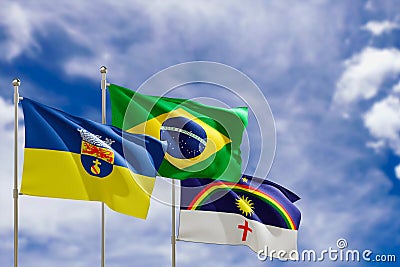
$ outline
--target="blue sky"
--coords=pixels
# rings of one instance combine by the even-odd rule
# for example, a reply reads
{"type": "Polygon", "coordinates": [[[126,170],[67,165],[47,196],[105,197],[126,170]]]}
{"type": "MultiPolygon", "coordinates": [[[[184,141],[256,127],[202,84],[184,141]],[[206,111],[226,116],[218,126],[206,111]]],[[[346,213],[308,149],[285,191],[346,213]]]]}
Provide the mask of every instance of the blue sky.
{"type": "MultiPolygon", "coordinates": [[[[400,226],[398,222],[400,202],[400,13],[396,0],[344,1],[253,1],[249,3],[241,1],[98,1],[19,1],[3,0],[0,5],[0,130],[1,138],[0,171],[0,262],[6,266],[12,266],[12,130],[13,116],[11,80],[15,77],[21,78],[20,94],[76,115],[100,121],[101,96],[99,67],[104,64],[109,68],[108,81],[135,89],[155,73],[175,64],[197,60],[213,61],[229,65],[248,75],[258,86],[268,100],[276,122],[277,142],[276,157],[268,177],[298,193],[302,198],[298,203],[302,216],[299,238],[299,250],[314,249],[318,251],[336,246],[338,238],[346,238],[350,249],[369,249],[378,254],[395,254],[400,261],[400,226]]],[[[27,197],[21,197],[20,224],[20,261],[22,266],[77,266],[95,266],[100,264],[100,205],[96,203],[27,197]]],[[[170,209],[154,200],[146,222],[107,210],[107,266],[168,266],[170,261],[170,209]]],[[[248,248],[200,244],[178,243],[178,266],[233,266],[296,265],[305,263],[260,262],[248,248]]],[[[190,90],[177,90],[172,96],[215,98],[228,105],[237,104],[218,90],[197,89],[193,86],[190,90]]],[[[307,264],[369,266],[373,263],[328,262],[307,264]]],[[[249,125],[248,133],[250,141],[258,140],[252,132],[253,126],[249,125]]],[[[21,130],[20,153],[23,147],[23,134],[21,130]]],[[[380,263],[390,266],[394,263],[380,263]]]]}

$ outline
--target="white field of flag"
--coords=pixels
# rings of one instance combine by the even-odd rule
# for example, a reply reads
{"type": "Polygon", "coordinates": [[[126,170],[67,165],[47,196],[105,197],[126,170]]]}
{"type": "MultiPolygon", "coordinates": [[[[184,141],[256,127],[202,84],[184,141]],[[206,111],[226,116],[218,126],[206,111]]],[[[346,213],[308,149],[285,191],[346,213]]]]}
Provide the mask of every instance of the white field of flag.
{"type": "Polygon", "coordinates": [[[191,210],[180,210],[180,218],[178,238],[179,241],[186,241],[217,244],[238,245],[245,245],[258,254],[261,250],[270,257],[280,257],[285,260],[289,259],[294,260],[293,255],[297,256],[297,230],[286,229],[269,225],[265,225],[257,221],[251,220],[241,215],[237,214],[211,211],[191,210]]]}

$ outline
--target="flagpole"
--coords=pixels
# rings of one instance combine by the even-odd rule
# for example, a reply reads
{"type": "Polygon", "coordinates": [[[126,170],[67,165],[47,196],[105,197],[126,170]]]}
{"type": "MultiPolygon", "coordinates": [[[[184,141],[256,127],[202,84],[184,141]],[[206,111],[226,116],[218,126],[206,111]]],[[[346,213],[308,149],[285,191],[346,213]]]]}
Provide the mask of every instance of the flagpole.
{"type": "MultiPolygon", "coordinates": [[[[106,78],[107,69],[104,65],[100,68],[100,72],[102,77],[101,81],[102,99],[102,124],[106,124],[106,85],[107,87],[106,78]]],[[[101,267],[105,267],[105,206],[103,201],[101,204],[101,257],[101,267]]]]}
{"type": "Polygon", "coordinates": [[[175,181],[176,180],[172,179],[172,199],[171,203],[172,209],[171,215],[172,219],[172,232],[171,237],[172,251],[172,267],[176,267],[176,217],[175,198],[175,181]]]}
{"type": "Polygon", "coordinates": [[[19,96],[19,87],[21,83],[19,79],[15,78],[12,82],[14,89],[14,186],[13,190],[14,208],[14,267],[18,267],[18,104],[20,99],[19,96]]]}

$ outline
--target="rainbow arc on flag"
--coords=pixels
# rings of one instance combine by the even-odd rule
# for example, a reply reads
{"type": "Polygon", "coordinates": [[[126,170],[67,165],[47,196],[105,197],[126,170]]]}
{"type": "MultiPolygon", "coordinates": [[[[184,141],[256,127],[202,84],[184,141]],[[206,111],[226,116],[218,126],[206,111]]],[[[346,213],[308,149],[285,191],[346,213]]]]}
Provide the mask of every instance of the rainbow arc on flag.
{"type": "Polygon", "coordinates": [[[286,252],[286,259],[290,259],[289,254],[297,249],[297,230],[300,223],[301,215],[294,203],[299,197],[287,189],[272,182],[249,176],[243,176],[241,180],[237,183],[222,181],[215,181],[208,179],[189,179],[181,181],[181,196],[178,240],[207,243],[237,245],[245,245],[257,253],[267,247],[272,250],[286,252]]]}
{"type": "MultiPolygon", "coordinates": [[[[267,192],[252,186],[241,184],[232,183],[226,182],[216,181],[216,182],[208,184],[192,201],[187,208],[187,210],[201,210],[203,205],[205,205],[210,198],[212,198],[213,194],[222,195],[217,191],[226,191],[225,195],[230,191],[234,192],[238,195],[242,194],[245,195],[250,195],[258,199],[262,200],[265,204],[272,207],[280,214],[282,218],[286,223],[286,228],[294,230],[298,230],[294,220],[291,215],[282,203],[278,200],[271,194],[267,192]]],[[[248,197],[246,197],[246,198],[248,202],[248,197]]]]}

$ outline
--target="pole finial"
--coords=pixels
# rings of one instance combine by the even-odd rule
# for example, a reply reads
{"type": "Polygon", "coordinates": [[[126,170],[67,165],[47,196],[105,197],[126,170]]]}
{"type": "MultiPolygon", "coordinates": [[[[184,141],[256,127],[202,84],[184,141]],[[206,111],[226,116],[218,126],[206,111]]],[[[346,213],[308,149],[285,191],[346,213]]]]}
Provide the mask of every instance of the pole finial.
{"type": "Polygon", "coordinates": [[[101,66],[100,69],[100,73],[103,73],[101,74],[106,73],[107,73],[107,67],[105,66],[101,66]]]}
{"type": "Polygon", "coordinates": [[[15,86],[20,86],[21,82],[20,79],[16,78],[12,81],[12,85],[15,86]]]}

